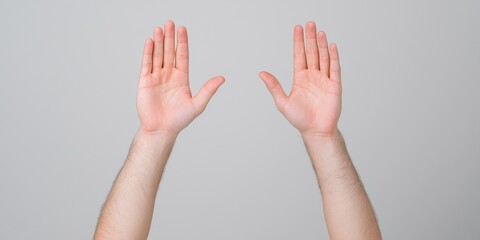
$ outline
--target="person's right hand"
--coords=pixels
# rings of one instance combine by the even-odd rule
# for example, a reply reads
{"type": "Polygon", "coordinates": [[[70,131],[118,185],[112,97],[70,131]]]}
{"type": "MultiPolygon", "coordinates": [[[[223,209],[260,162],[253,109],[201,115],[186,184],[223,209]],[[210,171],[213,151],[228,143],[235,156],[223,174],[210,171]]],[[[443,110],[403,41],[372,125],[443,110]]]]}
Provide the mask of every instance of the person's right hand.
{"type": "Polygon", "coordinates": [[[340,68],[338,51],[335,44],[328,45],[325,33],[321,31],[317,33],[315,22],[308,22],[306,25],[306,49],[304,43],[303,28],[297,24],[294,30],[294,74],[293,85],[289,96],[287,96],[276,78],[268,72],[261,72],[260,75],[273,97],[278,110],[283,114],[292,125],[300,131],[303,136],[312,135],[330,136],[338,132],[337,125],[341,110],[341,89],[340,68]]]}
{"type": "Polygon", "coordinates": [[[173,21],[169,21],[164,25],[165,32],[160,28],[156,28],[154,32],[154,39],[147,39],[145,44],[140,77],[138,84],[137,99],[137,109],[141,124],[140,130],[146,133],[166,133],[176,135],[199,115],[204,111],[208,102],[220,86],[224,82],[224,78],[220,76],[213,78],[206,82],[196,95],[193,98],[191,92],[189,85],[189,59],[187,31],[185,27],[179,27],[177,34],[177,46],[175,50],[175,27],[173,21]]]}

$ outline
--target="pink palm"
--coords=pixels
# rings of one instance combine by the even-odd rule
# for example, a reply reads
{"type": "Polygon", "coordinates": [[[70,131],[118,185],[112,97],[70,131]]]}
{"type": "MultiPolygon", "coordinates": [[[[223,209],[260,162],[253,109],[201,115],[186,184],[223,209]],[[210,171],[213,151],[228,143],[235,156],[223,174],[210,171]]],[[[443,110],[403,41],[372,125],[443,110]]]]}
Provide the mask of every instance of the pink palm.
{"type": "Polygon", "coordinates": [[[169,21],[165,24],[165,35],[161,28],[156,28],[154,34],[154,40],[148,38],[145,44],[141,74],[138,86],[137,99],[137,108],[141,124],[141,129],[147,132],[169,132],[177,134],[199,115],[203,112],[208,102],[216,91],[224,81],[224,77],[216,77],[211,79],[205,83],[196,96],[192,97],[191,91],[189,86],[188,51],[188,40],[186,28],[182,27],[178,28],[177,48],[175,52],[175,27],[173,22],[169,21]]]}
{"type": "Polygon", "coordinates": [[[294,32],[294,77],[292,89],[288,97],[276,78],[268,72],[261,72],[260,76],[264,81],[267,87],[272,94],[278,109],[287,119],[296,128],[303,134],[313,134],[332,135],[337,129],[337,123],[340,115],[341,107],[341,92],[340,69],[338,51],[335,44],[331,44],[329,49],[324,31],[316,33],[316,25],[312,22],[308,22],[306,37],[307,42],[305,47],[302,26],[296,26],[294,32]]]}

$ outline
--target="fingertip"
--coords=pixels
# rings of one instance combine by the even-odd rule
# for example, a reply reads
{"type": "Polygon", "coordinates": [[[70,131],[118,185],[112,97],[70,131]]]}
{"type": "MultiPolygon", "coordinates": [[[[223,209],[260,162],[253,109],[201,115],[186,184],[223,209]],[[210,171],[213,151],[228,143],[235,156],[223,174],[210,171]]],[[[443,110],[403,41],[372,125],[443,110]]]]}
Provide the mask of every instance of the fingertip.
{"type": "Polygon", "coordinates": [[[216,89],[222,85],[225,81],[225,78],[222,76],[216,76],[207,81],[207,84],[212,86],[216,89]]]}
{"type": "Polygon", "coordinates": [[[173,20],[168,20],[165,22],[165,26],[170,26],[168,27],[173,26],[175,25],[173,20]]]}
{"type": "Polygon", "coordinates": [[[152,38],[148,37],[147,39],[146,37],[145,43],[145,47],[148,47],[153,46],[153,42],[152,38]]]}
{"type": "Polygon", "coordinates": [[[177,30],[179,33],[186,33],[187,31],[186,27],[184,26],[179,26],[177,30]]]}
{"type": "Polygon", "coordinates": [[[333,53],[338,57],[338,47],[336,43],[331,43],[330,46],[330,52],[333,53]]]}
{"type": "Polygon", "coordinates": [[[266,71],[262,71],[260,74],[260,77],[267,86],[269,88],[271,88],[278,81],[275,76],[270,73],[266,71]]]}
{"type": "Polygon", "coordinates": [[[315,22],[310,20],[310,21],[307,22],[306,25],[307,28],[315,28],[316,27],[316,23],[315,22]]]}
{"type": "Polygon", "coordinates": [[[222,85],[225,81],[225,77],[223,76],[217,76],[216,78],[220,80],[220,85],[222,85]]]}
{"type": "Polygon", "coordinates": [[[268,80],[267,79],[273,78],[272,77],[272,76],[269,72],[265,71],[261,71],[259,74],[259,76],[264,82],[268,80]]]}
{"type": "Polygon", "coordinates": [[[319,47],[322,48],[328,49],[328,43],[326,35],[326,33],[322,30],[317,33],[318,43],[319,47]]]}
{"type": "Polygon", "coordinates": [[[266,87],[271,94],[274,100],[276,105],[279,109],[283,106],[285,101],[286,95],[281,85],[277,79],[271,74],[265,71],[261,71],[260,73],[260,77],[261,77],[266,87]]]}
{"type": "Polygon", "coordinates": [[[318,37],[321,38],[326,37],[326,33],[322,30],[321,29],[318,33],[318,37]]]}
{"type": "Polygon", "coordinates": [[[304,35],[303,28],[301,25],[296,25],[294,29],[294,42],[303,42],[304,38],[303,33],[304,35]]]}
{"type": "Polygon", "coordinates": [[[204,84],[197,94],[193,97],[195,100],[197,107],[200,111],[198,112],[202,113],[205,108],[207,104],[212,97],[224,82],[225,78],[222,76],[217,76],[210,79],[205,83],[204,84]]]}
{"type": "Polygon", "coordinates": [[[170,37],[168,38],[174,37],[175,33],[174,30],[175,32],[175,25],[173,21],[172,20],[168,20],[165,24],[164,29],[165,33],[165,37],[170,37]]]}
{"type": "Polygon", "coordinates": [[[186,27],[182,26],[181,26],[179,27],[178,27],[177,31],[177,35],[178,39],[177,39],[179,43],[186,43],[188,42],[188,38],[187,31],[186,27]]]}
{"type": "Polygon", "coordinates": [[[142,76],[147,74],[151,72],[152,68],[152,61],[153,45],[153,41],[151,38],[147,38],[145,41],[145,45],[144,45],[142,61],[141,66],[141,71],[140,73],[142,76]]]}
{"type": "Polygon", "coordinates": [[[163,39],[163,31],[161,27],[155,27],[153,36],[153,40],[159,41],[163,39]]]}
{"type": "Polygon", "coordinates": [[[261,71],[260,73],[261,77],[262,75],[265,76],[274,76],[272,74],[267,71],[261,71]]]}

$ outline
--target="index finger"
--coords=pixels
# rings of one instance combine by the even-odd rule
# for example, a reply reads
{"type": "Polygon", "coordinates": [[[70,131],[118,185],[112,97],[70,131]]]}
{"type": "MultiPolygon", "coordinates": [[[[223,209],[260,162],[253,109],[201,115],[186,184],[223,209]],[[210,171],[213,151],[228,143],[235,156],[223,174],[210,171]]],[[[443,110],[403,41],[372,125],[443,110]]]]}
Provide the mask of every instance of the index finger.
{"type": "Polygon", "coordinates": [[[297,71],[303,70],[307,68],[306,61],[305,51],[304,42],[303,27],[299,25],[296,25],[294,31],[294,72],[299,72],[297,71]]]}
{"type": "Polygon", "coordinates": [[[182,26],[178,28],[177,39],[177,47],[175,61],[176,68],[181,71],[184,72],[188,73],[189,67],[189,57],[188,40],[188,36],[187,31],[185,27],[182,26]]]}

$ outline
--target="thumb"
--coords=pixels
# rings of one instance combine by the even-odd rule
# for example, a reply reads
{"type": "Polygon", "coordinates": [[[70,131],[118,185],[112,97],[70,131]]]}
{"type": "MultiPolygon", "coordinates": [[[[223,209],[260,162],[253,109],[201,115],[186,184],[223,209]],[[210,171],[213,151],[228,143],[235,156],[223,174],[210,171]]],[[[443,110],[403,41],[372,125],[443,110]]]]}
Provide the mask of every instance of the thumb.
{"type": "Polygon", "coordinates": [[[198,115],[202,113],[205,109],[208,103],[212,97],[218,89],[225,81],[224,77],[220,76],[217,76],[207,81],[201,88],[198,93],[194,96],[192,100],[198,115]]]}
{"type": "Polygon", "coordinates": [[[262,80],[263,80],[274,99],[276,105],[279,110],[282,111],[283,107],[288,99],[288,98],[278,80],[271,74],[265,71],[261,71],[259,75],[262,80]]]}

